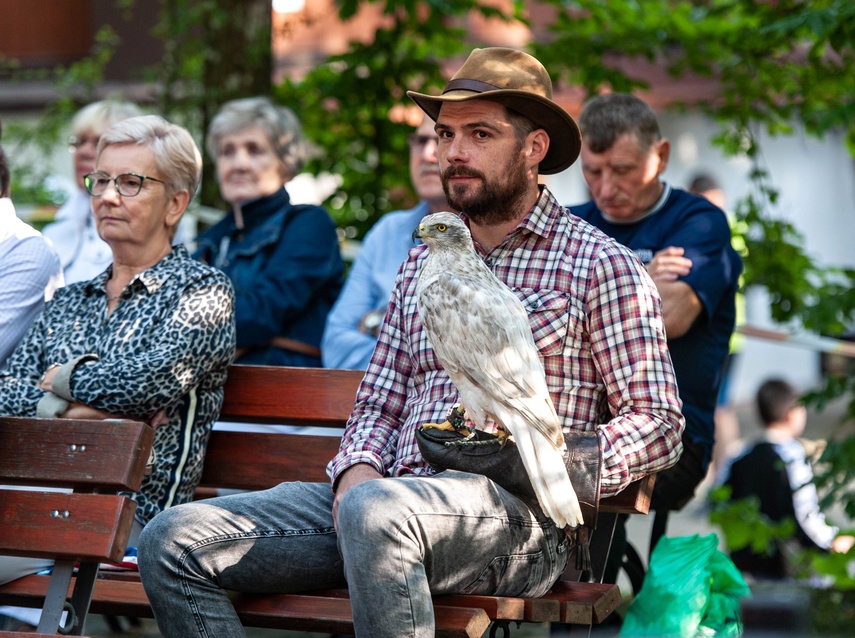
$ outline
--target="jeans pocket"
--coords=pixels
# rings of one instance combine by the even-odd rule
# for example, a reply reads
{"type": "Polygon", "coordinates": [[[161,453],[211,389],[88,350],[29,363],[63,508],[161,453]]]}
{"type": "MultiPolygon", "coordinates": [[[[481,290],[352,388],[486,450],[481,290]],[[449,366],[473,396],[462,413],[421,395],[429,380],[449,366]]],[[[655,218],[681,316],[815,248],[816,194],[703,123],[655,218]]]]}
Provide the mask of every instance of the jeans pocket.
{"type": "Polygon", "coordinates": [[[542,595],[551,586],[551,582],[543,582],[545,556],[541,550],[534,553],[497,556],[489,563],[472,583],[464,589],[463,594],[498,595],[524,597],[532,597],[542,595]]]}

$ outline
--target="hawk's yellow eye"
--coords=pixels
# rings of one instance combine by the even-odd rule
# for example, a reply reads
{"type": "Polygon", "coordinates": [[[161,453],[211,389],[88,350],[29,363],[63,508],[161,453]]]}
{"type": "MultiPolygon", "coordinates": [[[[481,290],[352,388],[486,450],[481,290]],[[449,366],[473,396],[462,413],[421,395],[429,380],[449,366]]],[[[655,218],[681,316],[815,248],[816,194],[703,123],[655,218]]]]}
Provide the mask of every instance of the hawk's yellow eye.
{"type": "Polygon", "coordinates": [[[444,224],[438,224],[437,226],[437,230],[441,232],[445,232],[447,230],[447,226],[444,224]]]}

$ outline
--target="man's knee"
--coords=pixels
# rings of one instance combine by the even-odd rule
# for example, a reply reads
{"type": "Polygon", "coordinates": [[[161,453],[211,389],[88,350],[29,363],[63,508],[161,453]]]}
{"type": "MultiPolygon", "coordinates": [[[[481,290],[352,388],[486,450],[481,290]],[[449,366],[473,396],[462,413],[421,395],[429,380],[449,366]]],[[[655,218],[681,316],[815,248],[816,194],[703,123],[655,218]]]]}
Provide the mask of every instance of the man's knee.
{"type": "Polygon", "coordinates": [[[163,557],[180,554],[184,549],[180,547],[182,535],[199,523],[199,517],[193,513],[193,504],[188,504],[166,509],[159,513],[143,528],[138,541],[138,559],[140,571],[153,569],[160,563],[163,557]]]}

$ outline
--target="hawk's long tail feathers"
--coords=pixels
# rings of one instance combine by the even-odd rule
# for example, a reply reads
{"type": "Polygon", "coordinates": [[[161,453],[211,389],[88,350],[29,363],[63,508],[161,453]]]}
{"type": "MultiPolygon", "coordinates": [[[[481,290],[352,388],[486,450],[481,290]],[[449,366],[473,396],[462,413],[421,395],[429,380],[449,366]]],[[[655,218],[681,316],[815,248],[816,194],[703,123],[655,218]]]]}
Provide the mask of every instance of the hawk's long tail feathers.
{"type": "Polygon", "coordinates": [[[582,513],[577,496],[568,476],[564,462],[562,450],[558,449],[538,431],[528,427],[512,429],[523,463],[533,487],[539,503],[544,511],[560,529],[568,526],[575,528],[583,523],[582,513]]]}

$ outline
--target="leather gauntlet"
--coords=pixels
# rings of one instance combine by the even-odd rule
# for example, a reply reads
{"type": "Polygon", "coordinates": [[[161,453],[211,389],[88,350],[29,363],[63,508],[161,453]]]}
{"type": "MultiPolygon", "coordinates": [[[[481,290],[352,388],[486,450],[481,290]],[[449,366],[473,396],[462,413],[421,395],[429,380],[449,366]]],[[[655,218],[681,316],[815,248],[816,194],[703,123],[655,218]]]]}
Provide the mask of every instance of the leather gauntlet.
{"type": "MultiPolygon", "coordinates": [[[[482,474],[515,495],[536,501],[536,497],[514,442],[476,429],[468,435],[460,432],[433,428],[419,428],[416,432],[416,439],[423,458],[437,473],[449,469],[482,474]]],[[[592,529],[596,528],[600,491],[602,457],[596,432],[563,434],[568,448],[564,459],[569,478],[579,500],[585,525],[592,529]]]]}

